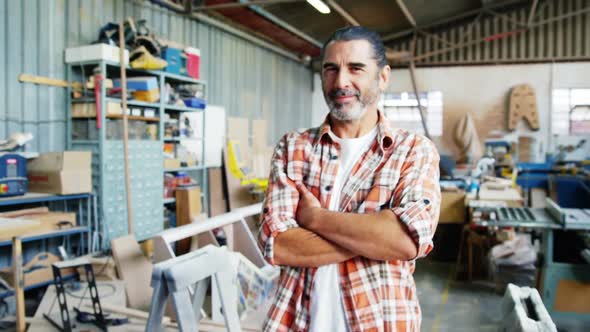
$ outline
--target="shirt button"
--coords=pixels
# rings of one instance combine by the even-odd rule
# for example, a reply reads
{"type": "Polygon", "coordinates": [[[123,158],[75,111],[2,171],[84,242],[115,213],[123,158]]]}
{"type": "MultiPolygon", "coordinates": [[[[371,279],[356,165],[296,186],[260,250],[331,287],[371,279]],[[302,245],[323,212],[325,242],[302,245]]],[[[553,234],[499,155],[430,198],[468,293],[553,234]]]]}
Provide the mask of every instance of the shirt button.
{"type": "Polygon", "coordinates": [[[426,205],[430,204],[430,201],[428,199],[424,199],[423,201],[425,205],[426,203],[426,205]]]}
{"type": "Polygon", "coordinates": [[[265,207],[263,210],[264,215],[265,214],[268,213],[268,208],[265,207]]]}
{"type": "Polygon", "coordinates": [[[308,177],[309,176],[305,175],[303,177],[303,181],[307,181],[308,177]]]}
{"type": "Polygon", "coordinates": [[[332,188],[333,187],[329,185],[328,184],[325,188],[326,191],[330,191],[332,188]]]}
{"type": "Polygon", "coordinates": [[[330,159],[333,160],[337,160],[338,158],[338,156],[336,155],[331,155],[330,159]]]}

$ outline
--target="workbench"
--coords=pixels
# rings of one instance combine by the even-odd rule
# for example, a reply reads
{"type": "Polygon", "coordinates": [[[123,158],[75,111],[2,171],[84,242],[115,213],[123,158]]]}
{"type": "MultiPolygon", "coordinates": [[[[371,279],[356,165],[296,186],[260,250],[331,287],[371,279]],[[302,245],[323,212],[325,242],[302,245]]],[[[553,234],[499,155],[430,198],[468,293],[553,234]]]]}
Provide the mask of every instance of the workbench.
{"type": "Polygon", "coordinates": [[[586,232],[590,231],[590,209],[582,209],[562,208],[550,199],[547,199],[547,208],[514,208],[504,207],[492,208],[488,213],[493,216],[492,220],[485,220],[473,221],[474,225],[496,229],[510,227],[542,231],[542,241],[541,252],[544,257],[541,274],[541,292],[545,306],[553,319],[565,318],[590,320],[590,307],[587,303],[587,293],[590,288],[590,264],[584,263],[574,263],[555,260],[555,239],[559,232],[568,232],[577,231],[586,232]],[[578,291],[583,291],[582,296],[578,291]]]}

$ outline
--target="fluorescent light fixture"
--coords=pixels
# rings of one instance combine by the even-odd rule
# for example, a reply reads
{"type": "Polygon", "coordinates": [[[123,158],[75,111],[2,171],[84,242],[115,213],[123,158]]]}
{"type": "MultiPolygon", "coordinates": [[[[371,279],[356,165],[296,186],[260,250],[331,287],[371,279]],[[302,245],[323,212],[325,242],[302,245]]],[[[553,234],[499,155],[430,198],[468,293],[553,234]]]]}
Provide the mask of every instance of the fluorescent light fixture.
{"type": "Polygon", "coordinates": [[[324,14],[328,14],[330,13],[330,9],[323,1],[319,0],[306,0],[308,3],[321,13],[324,14]]]}

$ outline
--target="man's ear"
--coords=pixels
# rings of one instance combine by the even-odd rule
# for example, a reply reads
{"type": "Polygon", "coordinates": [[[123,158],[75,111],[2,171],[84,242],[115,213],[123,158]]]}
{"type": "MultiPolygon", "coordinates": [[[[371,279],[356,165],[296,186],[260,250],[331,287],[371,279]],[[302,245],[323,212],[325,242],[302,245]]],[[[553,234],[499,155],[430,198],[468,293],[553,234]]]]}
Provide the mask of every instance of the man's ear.
{"type": "Polygon", "coordinates": [[[389,80],[391,72],[391,68],[389,65],[385,65],[380,71],[379,78],[379,86],[381,91],[385,91],[387,88],[389,84],[389,80]]]}

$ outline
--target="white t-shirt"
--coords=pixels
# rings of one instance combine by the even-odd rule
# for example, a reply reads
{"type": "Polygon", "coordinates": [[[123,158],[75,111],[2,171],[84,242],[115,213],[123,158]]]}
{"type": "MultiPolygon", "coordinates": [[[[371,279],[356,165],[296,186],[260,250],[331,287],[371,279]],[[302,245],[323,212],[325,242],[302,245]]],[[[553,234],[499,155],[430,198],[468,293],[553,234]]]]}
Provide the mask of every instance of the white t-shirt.
{"type": "MultiPolygon", "coordinates": [[[[348,331],[348,325],[346,319],[344,305],[341,294],[340,284],[339,269],[338,264],[330,264],[319,267],[315,275],[313,288],[311,297],[310,320],[310,332],[341,331],[348,331]]],[[[340,163],[335,179],[330,200],[329,210],[334,211],[339,211],[340,195],[343,186],[357,160],[369,149],[377,134],[378,129],[376,126],[372,131],[359,138],[342,139],[330,132],[332,139],[340,144],[341,148],[340,163]]]]}

